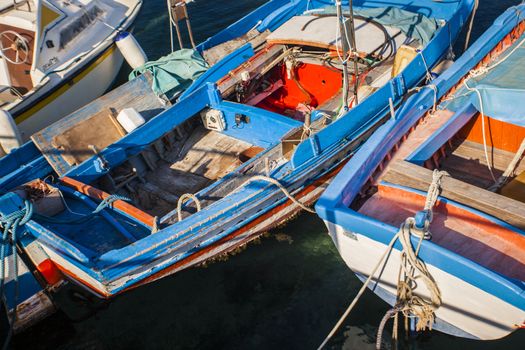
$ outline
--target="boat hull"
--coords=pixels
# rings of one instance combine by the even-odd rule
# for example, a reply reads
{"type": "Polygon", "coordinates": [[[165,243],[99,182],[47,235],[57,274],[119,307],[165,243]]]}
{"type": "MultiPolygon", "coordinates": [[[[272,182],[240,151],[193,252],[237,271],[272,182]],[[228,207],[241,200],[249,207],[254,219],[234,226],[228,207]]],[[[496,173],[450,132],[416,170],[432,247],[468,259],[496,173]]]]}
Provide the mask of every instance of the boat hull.
{"type": "Polygon", "coordinates": [[[50,91],[37,91],[10,111],[19,127],[23,140],[28,140],[31,135],[65,116],[100,96],[109,89],[116,77],[123,63],[123,57],[115,44],[111,44],[96,58],[77,71],[69,78],[53,87],[50,91]]]}
{"type": "MultiPolygon", "coordinates": [[[[438,267],[427,263],[429,271],[436,281],[441,293],[443,304],[436,312],[436,322],[433,326],[434,329],[456,336],[475,339],[486,340],[498,339],[506,336],[515,331],[525,318],[525,311],[518,308],[438,267]]],[[[325,221],[332,239],[341,256],[347,265],[356,275],[362,279],[368,278],[381,257],[387,249],[387,244],[375,240],[360,233],[347,230],[338,225],[325,221]]],[[[401,260],[401,252],[395,248],[387,259],[379,279],[374,279],[369,288],[384,300],[391,305],[395,305],[397,282],[401,260]]],[[[429,298],[429,292],[422,286],[416,293],[429,298]]],[[[472,275],[479,272],[471,271],[472,275]]]]}

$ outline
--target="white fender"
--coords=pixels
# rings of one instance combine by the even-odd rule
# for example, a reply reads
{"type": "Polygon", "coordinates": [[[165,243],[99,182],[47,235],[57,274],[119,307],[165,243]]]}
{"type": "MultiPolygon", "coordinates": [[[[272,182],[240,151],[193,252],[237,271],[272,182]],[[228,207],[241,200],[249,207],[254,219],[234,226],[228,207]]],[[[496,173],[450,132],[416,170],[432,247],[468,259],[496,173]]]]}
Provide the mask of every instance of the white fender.
{"type": "Polygon", "coordinates": [[[22,144],[22,138],[18,128],[13,118],[10,113],[4,110],[0,110],[0,145],[6,154],[10,153],[14,149],[20,147],[22,144]]]}
{"type": "Polygon", "coordinates": [[[132,69],[135,69],[145,64],[148,60],[146,55],[141,47],[131,33],[127,32],[120,32],[115,41],[117,46],[125,59],[132,69]]]}
{"type": "Polygon", "coordinates": [[[8,66],[7,61],[0,56],[0,85],[5,86],[11,87],[12,83],[10,75],[8,66]]]}

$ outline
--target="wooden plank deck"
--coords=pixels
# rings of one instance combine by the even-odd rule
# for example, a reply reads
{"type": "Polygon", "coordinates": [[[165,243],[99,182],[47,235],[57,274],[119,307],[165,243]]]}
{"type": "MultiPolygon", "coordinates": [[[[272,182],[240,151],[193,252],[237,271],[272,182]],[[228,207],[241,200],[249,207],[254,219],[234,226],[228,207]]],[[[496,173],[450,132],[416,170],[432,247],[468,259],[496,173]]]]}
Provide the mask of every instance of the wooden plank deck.
{"type": "MultiPolygon", "coordinates": [[[[525,213],[525,203],[520,202],[480,188],[476,186],[445,176],[441,182],[441,196],[473,208],[506,222],[520,229],[525,230],[525,218],[522,213],[525,213]]],[[[427,191],[432,181],[432,171],[405,161],[398,161],[393,163],[388,167],[388,171],[383,178],[383,180],[391,183],[405,186],[423,191],[427,191]]]]}
{"type": "Polygon", "coordinates": [[[122,137],[121,131],[113,125],[111,119],[107,119],[111,110],[117,113],[126,108],[134,108],[147,120],[151,119],[169,107],[170,103],[162,97],[158,97],[151,89],[152,76],[148,73],[124,84],[81,108],[48,127],[30,137],[60,177],[72,168],[78,155],[80,155],[79,160],[83,160],[87,156],[93,154],[93,150],[80,145],[76,148],[73,137],[70,144],[60,143],[62,135],[84,123],[88,131],[91,124],[105,120],[104,128],[110,126],[107,132],[104,136],[110,143],[122,137]]]}

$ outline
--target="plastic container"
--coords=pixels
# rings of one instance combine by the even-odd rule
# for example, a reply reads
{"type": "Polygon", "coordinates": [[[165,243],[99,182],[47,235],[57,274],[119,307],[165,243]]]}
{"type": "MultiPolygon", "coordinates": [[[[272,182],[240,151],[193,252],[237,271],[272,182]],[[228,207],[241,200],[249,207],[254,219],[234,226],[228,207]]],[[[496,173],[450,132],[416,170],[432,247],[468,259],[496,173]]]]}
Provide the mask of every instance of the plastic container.
{"type": "Polygon", "coordinates": [[[127,133],[130,133],[142,125],[146,122],[143,116],[133,108],[126,108],[121,110],[117,117],[117,120],[121,126],[125,129],[127,133]]]}

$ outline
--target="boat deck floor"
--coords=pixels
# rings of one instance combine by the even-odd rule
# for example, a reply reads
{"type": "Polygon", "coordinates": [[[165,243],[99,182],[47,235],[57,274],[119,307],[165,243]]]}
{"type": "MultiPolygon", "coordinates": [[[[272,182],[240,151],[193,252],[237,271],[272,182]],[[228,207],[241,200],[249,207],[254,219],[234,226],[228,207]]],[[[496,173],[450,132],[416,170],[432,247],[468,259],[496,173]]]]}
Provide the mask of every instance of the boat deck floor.
{"type": "Polygon", "coordinates": [[[138,184],[138,206],[150,214],[159,217],[175,209],[179,198],[186,193],[195,194],[216,180],[223,177],[241,165],[239,154],[251,148],[252,144],[233,138],[215,131],[210,131],[199,125],[186,140],[182,146],[165,154],[164,159],[157,162],[155,170],[148,172],[145,178],[145,182],[138,184]]]}
{"type": "MultiPolygon", "coordinates": [[[[434,210],[434,219],[430,227],[433,242],[479,264],[504,275],[525,282],[525,236],[493,223],[486,219],[454,206],[438,202],[434,210]]],[[[416,212],[421,210],[424,206],[425,197],[418,194],[387,186],[379,186],[378,191],[359,209],[360,213],[397,227],[408,217],[413,217],[416,212]]]]}

